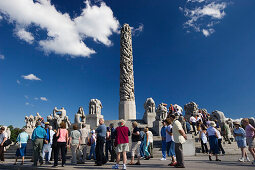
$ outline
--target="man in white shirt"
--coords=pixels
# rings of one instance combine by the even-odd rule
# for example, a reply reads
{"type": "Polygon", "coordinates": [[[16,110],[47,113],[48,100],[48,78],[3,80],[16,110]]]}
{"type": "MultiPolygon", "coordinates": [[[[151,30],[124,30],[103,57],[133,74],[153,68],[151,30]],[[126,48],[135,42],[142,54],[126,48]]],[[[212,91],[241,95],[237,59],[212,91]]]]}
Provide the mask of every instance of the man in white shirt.
{"type": "Polygon", "coordinates": [[[55,133],[52,129],[52,127],[51,125],[50,127],[48,122],[45,122],[45,126],[48,126],[49,132],[49,142],[46,144],[44,144],[43,149],[43,158],[45,157],[46,162],[44,163],[48,164],[52,164],[49,162],[51,158],[52,146],[51,148],[53,141],[53,137],[55,133]]]}
{"type": "Polygon", "coordinates": [[[7,140],[8,136],[6,132],[5,133],[5,129],[6,128],[2,127],[0,129],[0,158],[1,162],[4,162],[4,142],[7,140]]]}
{"type": "Polygon", "coordinates": [[[89,131],[86,127],[86,124],[83,123],[82,125],[82,129],[80,129],[81,137],[81,139],[79,149],[79,154],[78,159],[80,163],[85,163],[87,154],[87,147],[88,139],[89,131]],[[81,155],[82,153],[82,157],[81,155]]]}
{"type": "Polygon", "coordinates": [[[196,130],[196,125],[197,119],[192,115],[190,118],[190,123],[192,126],[193,130],[196,136],[197,133],[196,130]]]}
{"type": "MultiPolygon", "coordinates": [[[[148,129],[149,138],[148,136],[149,145],[148,150],[150,154],[151,158],[153,158],[153,135],[151,131],[149,130],[148,129]]],[[[147,128],[149,129],[148,126],[147,128]]]]}
{"type": "Polygon", "coordinates": [[[180,122],[179,121],[175,119],[175,115],[171,115],[170,118],[173,123],[171,124],[173,125],[172,129],[173,137],[175,141],[175,151],[177,164],[174,166],[177,168],[185,168],[184,164],[183,149],[182,144],[186,142],[187,138],[187,137],[184,131],[180,122]]]}

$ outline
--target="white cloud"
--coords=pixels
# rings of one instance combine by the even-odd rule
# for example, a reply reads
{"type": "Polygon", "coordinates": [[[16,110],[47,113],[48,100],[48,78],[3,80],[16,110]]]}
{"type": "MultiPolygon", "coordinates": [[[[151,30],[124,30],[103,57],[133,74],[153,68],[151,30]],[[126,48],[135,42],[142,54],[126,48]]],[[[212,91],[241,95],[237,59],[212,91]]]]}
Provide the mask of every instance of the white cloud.
{"type": "Polygon", "coordinates": [[[23,28],[19,29],[17,29],[16,34],[20,39],[25,41],[30,44],[32,44],[34,40],[34,39],[33,35],[29,32],[28,32],[23,28]]]}
{"type": "Polygon", "coordinates": [[[139,35],[144,29],[144,25],[143,24],[139,24],[139,26],[137,28],[131,27],[132,33],[134,35],[139,35]]]}
{"type": "Polygon", "coordinates": [[[0,60],[4,60],[5,58],[5,56],[1,54],[0,55],[0,60]]]}
{"type": "Polygon", "coordinates": [[[95,51],[87,46],[83,41],[90,36],[95,42],[100,42],[108,46],[112,44],[108,37],[114,33],[118,33],[119,26],[119,22],[113,15],[111,8],[107,6],[104,2],[100,2],[100,6],[91,5],[89,0],[85,0],[86,6],[82,11],[82,14],[76,18],[72,18],[66,13],[62,13],[56,10],[55,6],[48,0],[0,0],[0,13],[4,14],[10,21],[23,31],[23,36],[18,37],[30,43],[33,41],[38,42],[40,47],[47,53],[53,52],[57,54],[70,55],[73,57],[89,57],[90,55],[95,53],[95,51]],[[47,39],[33,39],[33,35],[29,30],[30,27],[35,27],[47,31],[47,39]]]}
{"type": "Polygon", "coordinates": [[[17,84],[21,84],[21,83],[18,79],[17,82],[16,80],[17,84]]]}
{"type": "Polygon", "coordinates": [[[202,32],[206,38],[207,37],[210,36],[214,31],[214,29],[203,29],[202,32]]]}
{"type": "Polygon", "coordinates": [[[27,105],[27,106],[31,104],[28,102],[26,102],[25,105],[27,105]]]}
{"type": "Polygon", "coordinates": [[[0,14],[0,20],[4,19],[3,18],[0,14]]]}
{"type": "Polygon", "coordinates": [[[37,97],[35,97],[34,100],[39,100],[39,98],[37,97]]]}
{"type": "Polygon", "coordinates": [[[39,98],[43,101],[47,101],[49,100],[45,97],[41,97],[39,98]]]}
{"type": "Polygon", "coordinates": [[[30,74],[26,76],[23,75],[22,77],[25,79],[30,80],[42,80],[33,74],[30,74]]]}
{"type": "Polygon", "coordinates": [[[224,11],[228,4],[227,1],[229,0],[213,0],[215,1],[209,0],[187,0],[186,4],[184,8],[179,8],[183,13],[184,11],[185,18],[186,16],[188,20],[184,23],[184,27],[187,28],[187,32],[190,32],[190,28],[192,28],[197,32],[202,32],[206,37],[210,35],[214,32],[215,32],[213,28],[212,27],[216,24],[218,24],[221,19],[223,19],[226,14],[225,11],[224,11]]]}
{"type": "Polygon", "coordinates": [[[24,95],[25,98],[28,99],[29,99],[29,96],[28,95],[24,95]]]}

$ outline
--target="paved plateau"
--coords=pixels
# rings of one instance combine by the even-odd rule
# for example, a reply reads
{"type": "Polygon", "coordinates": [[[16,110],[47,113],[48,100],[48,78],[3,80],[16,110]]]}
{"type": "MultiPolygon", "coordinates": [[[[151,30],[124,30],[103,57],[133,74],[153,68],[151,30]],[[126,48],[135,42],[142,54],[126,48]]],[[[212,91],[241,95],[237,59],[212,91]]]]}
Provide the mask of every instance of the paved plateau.
{"type": "MultiPolygon", "coordinates": [[[[252,165],[251,162],[246,162],[242,163],[237,161],[240,156],[241,155],[231,155],[221,156],[220,159],[222,160],[221,162],[211,161],[208,160],[208,156],[203,156],[185,157],[185,163],[186,169],[191,170],[217,170],[215,169],[224,170],[253,170],[255,169],[255,165],[252,165]]],[[[166,166],[169,164],[169,160],[167,161],[161,161],[157,158],[154,158],[150,160],[142,160],[142,165],[140,166],[127,166],[127,169],[134,170],[146,170],[167,169],[174,169],[176,168],[166,166]]],[[[53,168],[49,165],[43,165],[37,168],[38,169],[62,169],[66,170],[93,169],[111,169],[112,165],[115,165],[112,163],[108,163],[104,166],[100,167],[96,167],[94,166],[94,162],[90,161],[86,162],[86,164],[74,166],[69,164],[71,160],[68,160],[67,165],[63,168],[64,167],[53,168]]],[[[8,159],[4,164],[0,164],[0,170],[5,169],[37,169],[32,167],[32,163],[27,160],[23,166],[17,166],[19,165],[14,166],[13,163],[14,160],[8,159]]],[[[122,166],[119,167],[122,168],[122,166]]]]}

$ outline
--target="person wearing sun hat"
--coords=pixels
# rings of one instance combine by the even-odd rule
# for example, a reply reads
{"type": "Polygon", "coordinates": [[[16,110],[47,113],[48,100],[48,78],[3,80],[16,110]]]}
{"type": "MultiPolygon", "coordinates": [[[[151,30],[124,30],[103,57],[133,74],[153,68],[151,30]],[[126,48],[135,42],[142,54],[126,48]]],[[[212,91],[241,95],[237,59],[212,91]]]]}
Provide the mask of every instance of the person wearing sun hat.
{"type": "Polygon", "coordinates": [[[218,139],[216,138],[218,138],[217,131],[215,127],[216,127],[216,123],[213,121],[211,121],[210,124],[209,128],[207,130],[206,135],[207,135],[209,139],[210,149],[209,160],[212,161],[211,156],[214,155],[215,155],[216,159],[216,161],[220,161],[222,160],[218,159],[219,149],[218,143],[218,139]]]}
{"type": "Polygon", "coordinates": [[[235,139],[237,143],[239,149],[240,148],[241,150],[242,156],[239,160],[240,162],[244,162],[245,157],[248,162],[250,161],[250,160],[245,149],[247,147],[246,142],[246,135],[245,131],[241,126],[239,122],[234,122],[234,129],[233,131],[235,139]]]}

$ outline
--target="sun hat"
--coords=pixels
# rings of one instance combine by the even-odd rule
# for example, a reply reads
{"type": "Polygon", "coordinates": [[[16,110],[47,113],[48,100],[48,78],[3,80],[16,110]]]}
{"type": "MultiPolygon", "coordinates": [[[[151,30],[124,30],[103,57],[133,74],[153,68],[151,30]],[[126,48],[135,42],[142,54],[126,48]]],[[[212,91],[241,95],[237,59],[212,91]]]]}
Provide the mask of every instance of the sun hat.
{"type": "Polygon", "coordinates": [[[216,127],[216,123],[213,121],[211,121],[210,124],[211,127],[216,127]]]}
{"type": "Polygon", "coordinates": [[[235,122],[232,124],[236,125],[241,126],[239,122],[235,122]]]}

